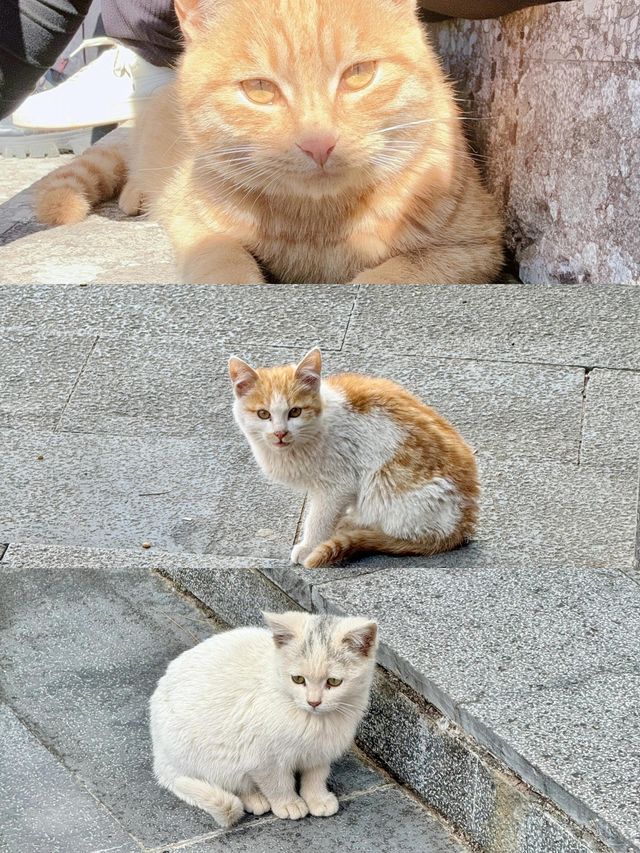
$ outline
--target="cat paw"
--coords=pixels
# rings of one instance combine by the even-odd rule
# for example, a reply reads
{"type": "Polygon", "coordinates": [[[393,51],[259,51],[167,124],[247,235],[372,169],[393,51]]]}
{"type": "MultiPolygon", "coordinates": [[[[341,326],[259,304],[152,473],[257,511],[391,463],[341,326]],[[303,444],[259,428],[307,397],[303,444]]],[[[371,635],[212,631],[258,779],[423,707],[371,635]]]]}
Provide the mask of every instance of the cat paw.
{"type": "Polygon", "coordinates": [[[303,565],[307,556],[311,553],[312,549],[303,542],[301,542],[295,545],[291,553],[290,560],[293,565],[298,564],[303,565]]]}
{"type": "Polygon", "coordinates": [[[126,214],[130,216],[136,216],[140,214],[142,210],[144,201],[142,192],[136,186],[133,182],[129,181],[125,185],[120,195],[118,202],[120,209],[126,214]]]}
{"type": "Polygon", "coordinates": [[[339,803],[337,797],[329,791],[319,797],[309,797],[306,801],[309,811],[312,816],[317,816],[324,817],[333,815],[337,813],[339,809],[339,803]]]}
{"type": "Polygon", "coordinates": [[[301,797],[297,797],[296,799],[284,804],[271,804],[271,811],[279,818],[285,819],[298,820],[305,817],[309,812],[308,806],[301,797]]]}
{"type": "Polygon", "coordinates": [[[267,799],[258,791],[254,791],[243,795],[241,798],[245,811],[251,814],[258,815],[262,815],[270,811],[271,807],[267,799]]]}

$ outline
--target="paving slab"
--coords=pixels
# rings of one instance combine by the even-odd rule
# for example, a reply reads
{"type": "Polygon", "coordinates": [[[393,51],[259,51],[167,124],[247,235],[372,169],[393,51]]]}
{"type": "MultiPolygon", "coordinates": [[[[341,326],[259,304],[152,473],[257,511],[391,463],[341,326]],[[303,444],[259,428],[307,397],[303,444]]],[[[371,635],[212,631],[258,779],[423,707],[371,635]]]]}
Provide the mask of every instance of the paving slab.
{"type": "MultiPolygon", "coordinates": [[[[160,674],[177,654],[221,629],[221,624],[191,598],[186,598],[150,568],[150,556],[137,553],[59,550],[41,547],[11,546],[0,567],[5,625],[0,634],[3,656],[5,701],[28,724],[34,746],[52,760],[49,750],[59,756],[63,787],[79,783],[96,810],[112,821],[133,849],[132,836],[146,848],[164,849],[171,844],[208,849],[234,849],[236,843],[255,845],[236,849],[282,849],[306,837],[318,839],[315,847],[339,836],[351,822],[353,829],[346,849],[365,850],[373,832],[384,834],[395,820],[403,820],[397,850],[422,850],[421,841],[433,841],[433,850],[444,853],[464,850],[439,823],[373,767],[352,753],[335,766],[330,784],[343,803],[338,818],[323,821],[321,833],[314,818],[295,825],[268,817],[262,819],[246,818],[241,830],[227,833],[217,829],[207,814],[189,807],[156,785],[152,776],[146,705],[160,674]]],[[[16,850],[28,850],[30,824],[20,813],[24,799],[20,788],[18,819],[14,817],[16,850]]],[[[98,850],[98,846],[74,846],[37,847],[42,850],[98,850]]],[[[42,774],[41,786],[47,795],[52,773],[42,774]]],[[[56,837],[56,825],[49,831],[56,837]]]]}
{"type": "Polygon", "coordinates": [[[640,586],[620,572],[515,566],[511,569],[455,570],[400,567],[366,576],[321,584],[312,591],[315,608],[364,613],[379,620],[384,644],[379,661],[461,726],[522,777],[583,825],[600,826],[602,832],[636,841],[640,833],[640,712],[637,701],[640,688],[640,586]]]}
{"type": "Polygon", "coordinates": [[[3,770],[0,776],[0,850],[4,853],[89,853],[100,850],[108,850],[114,853],[132,853],[141,849],[135,841],[111,815],[73,777],[60,762],[19,720],[6,705],[0,702],[0,764],[3,770]]]}
{"type": "Polygon", "coordinates": [[[8,333],[0,337],[0,427],[55,429],[95,342],[92,336],[64,337],[53,336],[49,337],[34,334],[8,333]]]}
{"type": "Polygon", "coordinates": [[[4,470],[0,483],[0,540],[114,548],[139,548],[145,542],[165,551],[288,557],[302,507],[302,496],[280,488],[274,489],[261,477],[241,435],[216,435],[188,439],[77,435],[0,430],[0,456],[4,470]]]}
{"type": "MultiPolygon", "coordinates": [[[[447,416],[476,449],[500,455],[576,462],[579,448],[584,372],[579,369],[406,357],[377,353],[365,359],[328,352],[324,357],[326,375],[347,370],[385,376],[399,382],[447,416]]],[[[231,349],[215,340],[169,336],[122,336],[98,340],[62,420],[61,431],[119,434],[144,434],[185,435],[234,427],[230,410],[232,398],[226,365],[231,349]]],[[[238,353],[254,364],[265,365],[300,359],[303,349],[249,346],[238,353]]]]}
{"type": "Polygon", "coordinates": [[[362,287],[345,342],[345,352],[369,353],[377,351],[441,357],[535,362],[562,365],[640,369],[640,343],[637,332],[640,321],[640,285],[486,285],[446,287],[394,286],[362,287]]]}
{"type": "Polygon", "coordinates": [[[0,330],[54,332],[69,334],[111,336],[126,333],[137,336],[146,334],[197,337],[232,345],[240,351],[252,345],[301,348],[305,352],[316,343],[328,350],[341,349],[358,288],[350,286],[251,286],[167,285],[155,287],[147,285],[80,286],[76,285],[30,285],[0,288],[0,330]]]}
{"type": "Polygon", "coordinates": [[[294,823],[289,821],[263,821],[254,826],[231,833],[227,833],[183,848],[191,853],[216,853],[224,851],[231,853],[294,853],[307,849],[323,853],[333,853],[337,850],[353,853],[370,853],[374,850],[392,853],[405,853],[410,850],[419,853],[461,853],[469,848],[464,846],[405,794],[395,789],[378,791],[346,801],[337,815],[323,822],[321,826],[308,820],[294,823]]]}
{"type": "Polygon", "coordinates": [[[588,375],[580,456],[581,465],[607,465],[612,467],[633,468],[637,465],[640,446],[640,373],[629,371],[614,371],[595,369],[588,375]]]}

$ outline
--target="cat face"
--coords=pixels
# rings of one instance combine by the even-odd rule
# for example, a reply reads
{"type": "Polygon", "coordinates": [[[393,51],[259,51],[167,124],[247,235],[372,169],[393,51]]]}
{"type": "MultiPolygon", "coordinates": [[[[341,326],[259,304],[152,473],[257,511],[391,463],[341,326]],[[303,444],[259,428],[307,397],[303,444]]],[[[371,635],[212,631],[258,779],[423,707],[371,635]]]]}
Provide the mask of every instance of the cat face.
{"type": "Polygon", "coordinates": [[[335,712],[347,717],[360,715],[366,707],[377,647],[377,623],[358,618],[341,618],[291,612],[282,614],[264,613],[264,618],[272,632],[280,662],[281,688],[288,694],[299,709],[314,715],[328,714],[335,712]]]}
{"type": "Polygon", "coordinates": [[[312,349],[299,364],[255,370],[245,362],[235,357],[229,360],[229,370],[236,397],[234,415],[245,434],[266,450],[276,453],[286,453],[317,438],[322,407],[320,397],[321,355],[319,349],[312,349]]]}
{"type": "Polygon", "coordinates": [[[437,64],[416,17],[415,0],[218,0],[209,6],[205,0],[179,0],[176,7],[189,42],[180,69],[181,97],[189,130],[200,149],[199,169],[224,176],[252,190],[323,195],[358,186],[366,187],[405,168],[429,135],[434,89],[431,78],[437,64]]]}

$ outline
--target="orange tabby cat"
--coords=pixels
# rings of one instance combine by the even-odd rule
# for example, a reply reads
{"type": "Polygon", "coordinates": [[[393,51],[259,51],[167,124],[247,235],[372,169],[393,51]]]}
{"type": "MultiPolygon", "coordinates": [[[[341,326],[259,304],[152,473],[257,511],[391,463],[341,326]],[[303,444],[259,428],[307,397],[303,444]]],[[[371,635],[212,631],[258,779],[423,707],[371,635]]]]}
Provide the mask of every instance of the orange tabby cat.
{"type": "Polygon", "coordinates": [[[46,223],[59,224],[83,219],[92,205],[121,191],[120,207],[131,215],[146,210],[163,223],[174,244],[181,279],[195,283],[261,283],[267,274],[285,282],[425,283],[490,282],[502,266],[502,228],[493,199],[484,188],[463,137],[461,118],[439,63],[418,20],[415,0],[178,0],[175,5],[187,43],[175,83],[157,93],[140,125],[128,164],[120,147],[93,149],[43,180],[39,194],[38,215],[46,223]]]}
{"type": "Polygon", "coordinates": [[[431,555],[457,547],[472,537],[477,519],[479,488],[474,454],[451,424],[400,386],[388,380],[352,374],[335,375],[321,380],[321,352],[314,348],[299,364],[255,370],[239,358],[232,358],[228,366],[236,397],[233,413],[263,471],[270,479],[309,492],[303,540],[295,546],[290,559],[311,569],[365,550],[408,555],[431,555]]]}

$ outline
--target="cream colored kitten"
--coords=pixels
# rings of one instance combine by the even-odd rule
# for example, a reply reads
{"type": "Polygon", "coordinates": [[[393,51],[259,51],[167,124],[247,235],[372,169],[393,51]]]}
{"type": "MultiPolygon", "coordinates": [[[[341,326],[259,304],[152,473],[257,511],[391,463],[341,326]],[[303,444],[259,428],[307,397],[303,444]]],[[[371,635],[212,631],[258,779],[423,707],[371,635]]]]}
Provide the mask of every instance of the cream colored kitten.
{"type": "Polygon", "coordinates": [[[351,746],[358,723],[366,710],[375,663],[377,624],[360,618],[341,618],[289,612],[281,614],[264,613],[269,629],[246,627],[216,635],[180,655],[170,664],[151,698],[150,706],[155,775],[159,783],[186,802],[207,811],[222,826],[232,826],[246,811],[255,814],[271,812],[281,818],[299,819],[306,815],[329,816],[338,811],[338,799],[326,787],[331,764],[351,746]],[[300,793],[295,790],[295,773],[301,772],[300,793]]]}
{"type": "Polygon", "coordinates": [[[255,369],[236,357],[228,363],[236,397],[233,413],[263,471],[272,480],[309,492],[303,541],[294,546],[291,561],[312,569],[363,551],[431,555],[457,547],[472,536],[476,523],[479,488],[474,454],[451,424],[399,385],[384,379],[350,374],[337,375],[321,381],[321,353],[315,348],[297,365],[255,369]]]}

